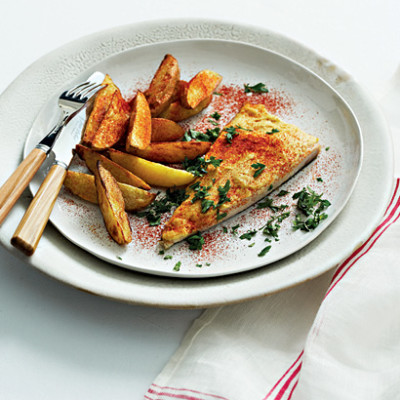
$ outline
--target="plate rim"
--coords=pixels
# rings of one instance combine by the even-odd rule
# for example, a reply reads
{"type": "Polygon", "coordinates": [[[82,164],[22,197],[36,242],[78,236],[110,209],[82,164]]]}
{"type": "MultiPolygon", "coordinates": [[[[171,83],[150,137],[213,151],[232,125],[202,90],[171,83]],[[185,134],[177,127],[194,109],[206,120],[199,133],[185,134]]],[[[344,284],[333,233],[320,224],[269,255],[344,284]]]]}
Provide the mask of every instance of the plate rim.
{"type": "MultiPolygon", "coordinates": [[[[314,271],[294,279],[288,284],[279,286],[266,291],[259,290],[252,293],[244,293],[234,296],[222,296],[212,299],[193,299],[185,301],[169,301],[164,298],[159,300],[149,299],[143,291],[136,295],[123,290],[118,295],[118,291],[105,289],[100,291],[92,285],[81,285],[61,273],[50,273],[52,267],[35,256],[28,260],[12,249],[8,242],[6,229],[2,227],[0,231],[1,243],[14,254],[38,269],[64,282],[83,290],[106,297],[131,303],[178,308],[207,307],[247,300],[276,292],[316,277],[336,265],[346,257],[342,255],[330,261],[330,266],[322,270],[314,271]]],[[[274,32],[256,26],[213,20],[191,19],[183,21],[178,19],[163,19],[159,20],[137,23],[122,26],[95,33],[76,40],[57,49],[42,57],[29,67],[12,83],[8,87],[1,97],[1,101],[8,96],[15,85],[34,72],[37,67],[42,65],[62,52],[68,52],[78,44],[82,47],[86,44],[94,43],[112,32],[120,33],[127,29],[140,30],[144,25],[149,29],[156,29],[160,23],[169,25],[196,24],[209,27],[213,24],[217,24],[223,27],[235,27],[249,32],[255,35],[261,35],[269,38],[273,37],[275,41],[284,40],[304,52],[311,54],[320,61],[322,70],[326,67],[322,57],[302,44],[279,33],[274,32]]],[[[381,127],[386,135],[386,140],[391,140],[387,124],[380,110],[369,95],[351,78],[340,68],[336,67],[335,73],[338,77],[347,75],[347,81],[356,86],[369,107],[373,107],[376,112],[374,116],[379,122],[381,127]]],[[[359,238],[358,243],[366,240],[380,220],[384,212],[385,207],[381,206],[380,212],[376,214],[374,220],[359,238]]],[[[387,163],[392,165],[391,184],[386,189],[386,197],[382,203],[388,204],[393,185],[393,152],[387,163]]],[[[46,244],[56,241],[50,237],[54,232],[50,228],[46,235],[47,237],[46,244]]],[[[346,97],[335,86],[331,86],[347,101],[346,97]]],[[[321,76],[311,68],[310,69],[329,84],[326,78],[321,76]]],[[[240,287],[242,283],[239,279],[239,283],[235,282],[236,286],[240,287]]],[[[301,61],[293,60],[299,63],[307,68],[301,61]]],[[[347,255],[351,253],[352,249],[348,249],[347,255]]],[[[247,275],[250,273],[246,272],[239,275],[247,275]]],[[[140,282],[135,287],[140,289],[140,282]]],[[[176,287],[171,290],[178,290],[176,287]]]]}

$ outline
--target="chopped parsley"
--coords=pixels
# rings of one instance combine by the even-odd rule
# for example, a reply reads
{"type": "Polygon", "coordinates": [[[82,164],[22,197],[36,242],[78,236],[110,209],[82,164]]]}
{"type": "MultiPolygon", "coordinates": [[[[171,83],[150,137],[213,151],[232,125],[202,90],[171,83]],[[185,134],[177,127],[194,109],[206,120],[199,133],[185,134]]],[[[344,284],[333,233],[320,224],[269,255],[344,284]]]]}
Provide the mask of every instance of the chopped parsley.
{"type": "Polygon", "coordinates": [[[189,245],[189,249],[192,250],[201,250],[205,242],[204,238],[201,236],[200,232],[197,233],[187,238],[186,241],[189,245]]]}
{"type": "Polygon", "coordinates": [[[214,113],[209,116],[217,121],[221,118],[221,116],[218,112],[214,112],[214,113]]]}
{"type": "Polygon", "coordinates": [[[208,119],[208,122],[213,125],[216,126],[218,126],[219,125],[217,121],[210,119],[208,119]]]}
{"type": "Polygon", "coordinates": [[[280,190],[280,191],[277,195],[278,197],[282,197],[288,194],[289,192],[285,190],[280,190]]]}
{"type": "Polygon", "coordinates": [[[284,204],[277,206],[273,205],[273,199],[272,199],[268,197],[265,198],[257,204],[257,209],[270,208],[274,213],[278,211],[286,209],[289,206],[284,204]]]}
{"type": "Polygon", "coordinates": [[[259,83],[252,86],[251,86],[248,84],[244,84],[244,92],[247,93],[268,93],[269,91],[263,83],[259,83]]]}
{"type": "Polygon", "coordinates": [[[309,187],[307,187],[298,192],[293,195],[293,199],[297,200],[297,207],[305,217],[305,218],[300,214],[296,215],[293,225],[293,230],[298,230],[309,231],[314,229],[318,226],[321,221],[325,220],[328,216],[324,211],[332,204],[327,200],[322,198],[323,194],[318,194],[309,187]]]}
{"type": "Polygon", "coordinates": [[[181,263],[181,261],[178,261],[175,265],[173,269],[175,271],[180,271],[181,263]]]}
{"type": "Polygon", "coordinates": [[[208,159],[203,158],[205,157],[196,157],[195,159],[191,160],[189,160],[186,156],[183,162],[183,166],[185,170],[191,173],[196,176],[200,177],[206,174],[208,166],[211,165],[215,167],[215,168],[219,167],[222,161],[222,159],[217,159],[213,156],[212,156],[208,159]]]}
{"type": "Polygon", "coordinates": [[[331,148],[329,146],[324,149],[327,151],[331,148]]]}
{"type": "Polygon", "coordinates": [[[290,212],[286,212],[279,215],[271,217],[267,222],[262,229],[262,232],[266,237],[267,235],[267,239],[273,238],[275,241],[279,241],[278,233],[281,227],[281,225],[280,225],[284,219],[288,218],[290,214],[290,212]]]}
{"type": "Polygon", "coordinates": [[[229,197],[227,197],[227,193],[229,192],[230,186],[230,180],[227,180],[224,186],[219,186],[217,190],[218,190],[219,196],[219,200],[216,206],[216,207],[220,207],[223,204],[230,201],[229,197]]]}
{"type": "Polygon", "coordinates": [[[117,257],[116,255],[117,259],[122,260],[122,257],[118,256],[117,257]]]}
{"type": "Polygon", "coordinates": [[[209,194],[208,190],[211,188],[211,184],[210,186],[201,186],[199,181],[190,186],[191,189],[195,191],[195,193],[191,201],[193,205],[197,200],[204,200],[209,194]]]}
{"type": "Polygon", "coordinates": [[[201,199],[201,212],[206,213],[210,209],[217,209],[217,221],[227,216],[227,213],[220,213],[219,207],[226,202],[231,202],[227,194],[230,188],[230,182],[231,181],[227,180],[224,186],[219,186],[217,190],[219,194],[219,200],[217,204],[212,200],[206,198],[211,194],[208,191],[211,189],[212,185],[206,186],[201,186],[199,181],[191,185],[190,188],[194,190],[195,193],[191,200],[192,204],[201,199]]]}
{"type": "Polygon", "coordinates": [[[167,255],[162,259],[167,260],[169,260],[173,258],[172,255],[167,255]]]}
{"type": "Polygon", "coordinates": [[[159,199],[152,202],[144,211],[138,212],[135,214],[139,217],[146,217],[148,222],[150,226],[158,226],[161,222],[161,215],[172,210],[172,208],[178,206],[185,200],[189,197],[186,193],[184,189],[174,189],[176,190],[167,189],[165,196],[164,196],[159,199]]]}
{"type": "Polygon", "coordinates": [[[222,228],[224,233],[228,233],[228,230],[226,226],[223,226],[222,228]]]}
{"type": "Polygon", "coordinates": [[[323,179],[321,177],[317,177],[317,181],[319,182],[323,182],[323,179]]]}
{"type": "Polygon", "coordinates": [[[271,249],[271,245],[269,245],[267,246],[261,250],[261,251],[258,255],[258,257],[262,257],[266,255],[270,250],[271,249]]]}
{"type": "Polygon", "coordinates": [[[262,173],[266,166],[263,164],[258,162],[251,165],[251,167],[255,169],[256,170],[253,175],[253,177],[257,177],[262,173]]]}
{"type": "Polygon", "coordinates": [[[201,204],[201,211],[202,213],[206,213],[211,207],[214,208],[215,208],[215,205],[214,201],[206,199],[204,199],[201,204]]]}
{"type": "Polygon", "coordinates": [[[257,230],[251,230],[243,234],[239,237],[239,239],[246,240],[250,240],[257,234],[257,230]]]}
{"type": "Polygon", "coordinates": [[[236,225],[231,228],[231,232],[233,235],[237,235],[237,231],[240,226],[239,224],[237,225],[236,225]]]}
{"type": "Polygon", "coordinates": [[[255,243],[254,241],[253,243],[252,243],[249,245],[248,246],[249,248],[254,247],[255,243]]]}
{"type": "Polygon", "coordinates": [[[217,221],[218,221],[226,217],[227,215],[227,213],[226,212],[220,213],[220,209],[218,207],[217,212],[217,221]]]}
{"type": "Polygon", "coordinates": [[[270,131],[267,131],[266,134],[270,135],[274,133],[278,133],[280,131],[278,129],[274,128],[270,131]]]}
{"type": "Polygon", "coordinates": [[[225,137],[228,142],[229,143],[231,144],[234,137],[240,134],[241,133],[236,130],[240,128],[238,127],[227,127],[229,128],[225,128],[224,130],[226,133],[225,137]]]}
{"type": "Polygon", "coordinates": [[[223,94],[218,92],[215,92],[213,93],[214,95],[223,96],[223,94]]]}
{"type": "Polygon", "coordinates": [[[196,267],[201,268],[202,268],[202,264],[196,264],[196,267]]]}
{"type": "Polygon", "coordinates": [[[189,129],[184,135],[182,139],[184,141],[190,141],[194,140],[208,142],[210,141],[210,136],[206,133],[201,132],[193,129],[189,129]]]}
{"type": "Polygon", "coordinates": [[[160,255],[164,255],[165,254],[165,250],[161,249],[158,254],[160,255]]]}
{"type": "Polygon", "coordinates": [[[213,142],[219,137],[221,131],[219,127],[216,127],[212,129],[208,128],[206,131],[206,134],[208,137],[209,138],[208,141],[213,142]]]}
{"type": "Polygon", "coordinates": [[[206,266],[210,266],[212,264],[207,262],[206,265],[206,266]]]}

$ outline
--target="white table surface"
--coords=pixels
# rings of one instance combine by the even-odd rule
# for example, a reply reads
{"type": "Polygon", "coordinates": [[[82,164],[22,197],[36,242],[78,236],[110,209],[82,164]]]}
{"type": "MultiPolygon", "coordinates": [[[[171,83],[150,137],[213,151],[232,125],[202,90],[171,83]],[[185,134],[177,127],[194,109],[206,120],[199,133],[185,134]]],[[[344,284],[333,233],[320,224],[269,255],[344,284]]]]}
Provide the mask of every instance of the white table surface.
{"type": "MultiPolygon", "coordinates": [[[[141,307],[117,303],[70,288],[39,273],[0,248],[0,399],[39,399],[142,399],[148,386],[178,346],[186,330],[200,310],[170,310],[141,307]]],[[[287,0],[275,1],[260,0],[234,1],[205,0],[191,3],[182,0],[156,1],[121,0],[88,2],[72,0],[66,3],[47,0],[17,0],[2,4],[2,21],[0,25],[0,93],[28,66],[43,55],[68,42],[94,32],[120,25],[161,18],[192,17],[222,19],[271,29],[291,37],[312,48],[347,71],[378,97],[386,90],[387,84],[399,66],[400,46],[400,2],[396,0],[332,0],[328,2],[287,0]]],[[[9,132],[0,132],[1,140],[5,140],[9,132]]]]}

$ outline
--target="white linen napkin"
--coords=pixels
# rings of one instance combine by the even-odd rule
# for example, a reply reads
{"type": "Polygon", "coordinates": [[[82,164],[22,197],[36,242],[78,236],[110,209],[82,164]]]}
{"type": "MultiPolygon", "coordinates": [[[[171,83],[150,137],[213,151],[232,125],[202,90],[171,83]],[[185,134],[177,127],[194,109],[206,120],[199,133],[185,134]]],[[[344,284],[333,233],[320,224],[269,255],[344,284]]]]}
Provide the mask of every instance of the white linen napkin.
{"type": "MultiPolygon", "coordinates": [[[[337,268],[311,281],[278,294],[246,303],[206,310],[192,325],[177,351],[151,385],[144,397],[149,400],[183,399],[190,400],[347,400],[400,399],[400,276],[400,180],[396,179],[393,196],[382,221],[368,240],[337,268]]],[[[400,140],[400,116],[395,106],[400,104],[400,69],[381,103],[390,121],[397,146],[400,140]]],[[[396,176],[400,175],[400,165],[396,165],[396,176]]]]}

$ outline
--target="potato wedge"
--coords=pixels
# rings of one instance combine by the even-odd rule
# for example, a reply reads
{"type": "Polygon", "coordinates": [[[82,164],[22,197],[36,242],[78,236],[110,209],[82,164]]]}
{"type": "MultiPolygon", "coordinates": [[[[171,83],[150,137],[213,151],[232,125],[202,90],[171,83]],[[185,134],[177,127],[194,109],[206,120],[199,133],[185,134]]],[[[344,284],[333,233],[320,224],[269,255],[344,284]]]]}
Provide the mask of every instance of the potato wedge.
{"type": "Polygon", "coordinates": [[[145,93],[151,112],[152,117],[156,117],[167,108],[171,103],[176,90],[177,84],[180,78],[180,69],[177,60],[172,55],[168,54],[164,57],[149,86],[145,93]]]}
{"type": "Polygon", "coordinates": [[[161,164],[146,160],[142,158],[113,149],[109,149],[108,152],[109,157],[115,162],[143,179],[151,185],[155,186],[168,187],[185,186],[192,182],[195,178],[195,176],[187,171],[169,167],[161,164]]]}
{"type": "Polygon", "coordinates": [[[104,167],[108,169],[113,175],[118,182],[124,183],[147,190],[151,189],[149,185],[141,179],[119,165],[93,150],[89,148],[82,145],[77,145],[75,149],[77,153],[85,162],[90,171],[94,174],[97,168],[97,161],[102,161],[104,167]]]}
{"type": "Polygon", "coordinates": [[[211,146],[210,142],[191,141],[187,142],[165,142],[151,143],[145,150],[135,150],[133,154],[151,161],[169,163],[182,163],[186,158],[193,159],[206,153],[211,146]]]}
{"type": "Polygon", "coordinates": [[[168,119],[177,122],[184,120],[193,116],[199,113],[204,109],[210,104],[212,100],[212,96],[210,96],[203,100],[196,108],[192,109],[187,108],[183,107],[180,101],[173,102],[168,108],[159,115],[160,118],[168,119]]]}
{"type": "Polygon", "coordinates": [[[103,150],[108,148],[118,142],[125,133],[129,121],[130,113],[130,106],[122,97],[119,91],[115,91],[109,107],[91,143],[91,147],[96,150],[103,150]]]}
{"type": "Polygon", "coordinates": [[[196,108],[201,102],[213,94],[214,90],[215,90],[222,80],[222,76],[210,70],[201,70],[196,76],[191,79],[182,92],[180,98],[181,103],[184,107],[192,109],[196,108]]]}
{"type": "Polygon", "coordinates": [[[112,80],[108,74],[107,74],[103,80],[102,84],[107,86],[98,92],[93,103],[93,106],[85,126],[83,135],[82,140],[83,143],[90,146],[99,127],[110,105],[112,99],[115,92],[119,90],[112,80]]]}
{"type": "MultiPolygon", "coordinates": [[[[95,204],[98,204],[97,192],[95,184],[95,179],[93,175],[68,170],[66,178],[63,185],[75,195],[85,200],[95,204]]],[[[118,185],[124,198],[126,211],[135,211],[146,207],[155,200],[156,194],[130,185],[118,182],[118,185]]]]}
{"type": "Polygon", "coordinates": [[[171,120],[160,118],[153,118],[151,122],[151,130],[152,128],[151,137],[151,142],[166,142],[175,141],[180,139],[184,136],[185,130],[179,125],[175,122],[171,120]]]}
{"type": "Polygon", "coordinates": [[[95,181],[97,192],[99,206],[107,229],[112,238],[120,245],[129,244],[132,240],[132,232],[128,217],[125,211],[125,203],[117,182],[110,172],[105,168],[102,165],[101,161],[97,161],[95,173],[95,181]]]}
{"type": "Polygon", "coordinates": [[[139,91],[137,94],[133,103],[132,112],[130,119],[127,138],[126,141],[126,150],[129,151],[136,148],[139,149],[144,149],[151,143],[152,127],[151,114],[149,106],[146,98],[143,93],[139,91]]]}
{"type": "Polygon", "coordinates": [[[183,80],[179,80],[176,86],[174,94],[172,98],[172,102],[179,101],[187,89],[188,83],[188,82],[183,80]]]}

